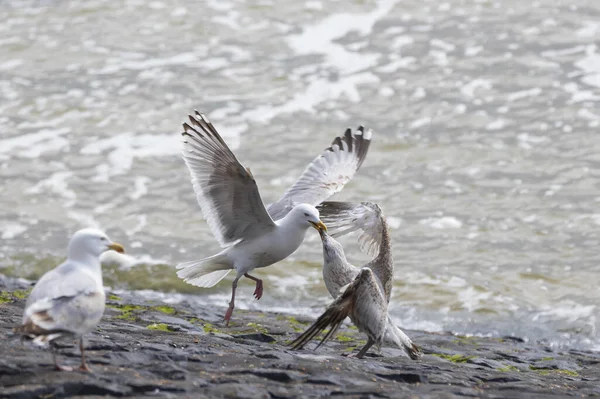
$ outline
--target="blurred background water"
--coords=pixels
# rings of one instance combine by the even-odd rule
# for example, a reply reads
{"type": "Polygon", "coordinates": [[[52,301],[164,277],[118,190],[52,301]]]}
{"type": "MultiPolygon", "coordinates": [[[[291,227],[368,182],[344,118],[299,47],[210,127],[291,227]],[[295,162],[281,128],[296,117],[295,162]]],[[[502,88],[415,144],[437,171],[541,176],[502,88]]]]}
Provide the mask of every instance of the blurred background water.
{"type": "MultiPolygon", "coordinates": [[[[449,0],[362,1],[122,0],[99,1],[5,0],[0,5],[0,272],[34,279],[63,259],[69,235],[82,226],[99,226],[127,248],[130,258],[106,260],[105,283],[114,289],[134,289],[169,301],[194,300],[201,306],[228,304],[231,278],[211,290],[188,286],[174,277],[174,264],[211,255],[220,250],[200,212],[179,149],[180,124],[195,107],[208,115],[244,165],[251,167],[266,202],[274,201],[299,176],[306,164],[347,127],[362,124],[376,131],[369,154],[357,177],[334,199],[373,200],[382,206],[392,228],[396,269],[391,314],[405,328],[473,334],[514,335],[554,345],[600,349],[597,335],[600,267],[600,48],[600,4],[592,1],[497,1],[449,0]]],[[[309,230],[305,244],[290,258],[255,274],[266,280],[265,296],[258,303],[252,297],[253,283],[241,281],[237,306],[317,314],[329,300],[321,278],[321,249],[317,234],[309,230]]],[[[342,239],[355,265],[368,259],[357,250],[355,237],[342,239]]]]}

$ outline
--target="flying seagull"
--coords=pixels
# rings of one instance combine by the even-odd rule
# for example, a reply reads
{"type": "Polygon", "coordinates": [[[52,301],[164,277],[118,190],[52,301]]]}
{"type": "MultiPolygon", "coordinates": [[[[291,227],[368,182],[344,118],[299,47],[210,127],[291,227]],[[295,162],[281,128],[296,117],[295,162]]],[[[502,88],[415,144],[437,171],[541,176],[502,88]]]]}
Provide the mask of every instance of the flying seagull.
{"type": "MultiPolygon", "coordinates": [[[[106,234],[98,230],[89,228],[77,231],[72,237],[69,243],[67,260],[59,266],[43,275],[33,288],[27,300],[22,323],[15,331],[25,337],[32,339],[34,343],[43,346],[50,344],[55,340],[66,337],[78,337],[81,354],[81,363],[79,370],[91,372],[85,360],[83,336],[94,328],[102,317],[105,307],[105,294],[99,257],[104,251],[113,250],[123,253],[123,247],[109,239],[106,234]]],[[[71,368],[59,365],[53,350],[53,360],[57,370],[72,370],[71,368]]]]}
{"type": "MultiPolygon", "coordinates": [[[[351,312],[340,305],[342,303],[348,306],[348,299],[370,303],[370,310],[385,319],[384,341],[398,346],[413,360],[420,359],[422,352],[401,329],[396,326],[388,315],[387,310],[391,295],[394,269],[391,242],[386,220],[381,209],[377,204],[369,202],[356,203],[340,202],[325,202],[319,206],[322,219],[328,223],[332,235],[338,236],[355,231],[362,231],[359,241],[363,250],[375,257],[361,268],[354,266],[347,261],[342,245],[324,231],[321,231],[324,258],[323,275],[325,284],[330,294],[335,300],[325,313],[335,313],[340,317],[345,314],[342,320],[349,315],[359,330],[367,333],[370,339],[362,355],[376,341],[377,335],[364,329],[371,326],[372,322],[367,315],[351,312]],[[365,268],[373,271],[375,284],[369,279],[369,284],[361,283],[362,292],[356,287],[349,292],[348,284],[358,285],[356,281],[365,268]],[[379,300],[379,289],[384,297],[385,307],[379,300]],[[345,301],[338,298],[343,292],[346,297],[345,301]],[[364,294],[364,290],[369,290],[370,295],[364,294]]],[[[322,327],[313,335],[305,333],[299,338],[296,347],[301,347],[305,342],[328,325],[320,318],[322,324],[314,323],[322,327]]]]}
{"type": "Polygon", "coordinates": [[[235,306],[235,293],[239,279],[244,276],[256,282],[254,296],[258,299],[262,298],[263,288],[262,280],[249,274],[255,268],[265,267],[284,259],[294,252],[303,241],[307,229],[312,226],[318,229],[326,229],[315,206],[341,190],[361,166],[367,153],[372,133],[360,126],[354,134],[349,128],[342,136],[336,137],[330,147],[311,162],[297,181],[277,202],[265,207],[252,172],[240,163],[206,116],[196,111],[194,116],[189,115],[189,123],[183,123],[183,158],[190,172],[195,193],[203,214],[216,239],[224,249],[216,255],[200,260],[179,264],[177,275],[189,284],[201,287],[212,287],[225,277],[231,270],[236,270],[236,276],[232,283],[232,296],[224,319],[228,325],[235,306]]]}

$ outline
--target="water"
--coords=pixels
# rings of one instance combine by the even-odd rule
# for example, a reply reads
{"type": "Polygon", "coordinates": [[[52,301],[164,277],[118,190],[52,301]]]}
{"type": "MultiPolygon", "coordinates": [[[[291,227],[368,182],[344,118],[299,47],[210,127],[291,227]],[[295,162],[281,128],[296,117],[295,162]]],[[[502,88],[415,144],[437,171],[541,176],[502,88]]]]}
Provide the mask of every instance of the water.
{"type": "MultiPolygon", "coordinates": [[[[371,200],[380,204],[391,222],[396,261],[396,274],[391,313],[404,327],[434,331],[449,330],[466,334],[515,335],[561,347],[600,348],[596,334],[600,293],[592,283],[600,278],[600,104],[600,5],[583,1],[494,2],[490,1],[267,1],[255,2],[233,1],[8,1],[0,5],[0,268],[8,274],[34,278],[61,260],[69,235],[79,227],[96,225],[125,245],[131,258],[106,268],[106,283],[116,289],[137,289],[172,302],[192,293],[199,306],[227,305],[231,279],[212,289],[200,289],[178,282],[171,268],[179,262],[205,257],[219,249],[199,211],[179,149],[178,133],[186,114],[196,108],[208,114],[242,162],[253,169],[265,201],[273,201],[295,180],[309,161],[346,127],[364,124],[377,132],[363,169],[336,199],[371,200]]],[[[265,297],[256,303],[250,280],[240,283],[239,307],[318,313],[329,300],[320,276],[321,249],[316,234],[310,231],[303,247],[290,258],[256,274],[265,279],[265,297]]],[[[352,261],[359,265],[364,259],[350,238],[343,240],[352,261]]]]}

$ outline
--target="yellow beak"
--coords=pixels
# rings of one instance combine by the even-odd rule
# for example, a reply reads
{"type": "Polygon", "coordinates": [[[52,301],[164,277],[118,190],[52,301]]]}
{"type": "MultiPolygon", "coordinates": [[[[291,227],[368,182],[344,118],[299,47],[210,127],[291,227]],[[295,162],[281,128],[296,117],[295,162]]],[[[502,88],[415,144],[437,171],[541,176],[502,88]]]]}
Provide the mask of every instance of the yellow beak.
{"type": "Polygon", "coordinates": [[[121,253],[125,253],[123,246],[117,243],[113,243],[109,245],[108,244],[108,248],[117,252],[121,253]]]}
{"type": "Polygon", "coordinates": [[[313,226],[313,227],[319,231],[327,231],[327,227],[326,226],[323,222],[319,220],[320,221],[316,223],[314,222],[310,222],[313,226]]]}

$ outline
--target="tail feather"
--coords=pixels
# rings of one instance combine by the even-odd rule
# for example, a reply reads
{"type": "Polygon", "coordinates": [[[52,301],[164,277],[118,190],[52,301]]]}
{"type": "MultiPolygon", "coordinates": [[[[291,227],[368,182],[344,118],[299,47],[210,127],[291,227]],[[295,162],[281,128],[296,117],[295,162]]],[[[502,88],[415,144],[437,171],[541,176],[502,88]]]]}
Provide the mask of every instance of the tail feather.
{"type": "Polygon", "coordinates": [[[398,328],[388,316],[386,332],[384,340],[389,343],[392,343],[396,345],[401,349],[413,360],[418,360],[422,356],[422,352],[420,348],[412,342],[412,341],[399,327],[398,328]]]}
{"type": "Polygon", "coordinates": [[[354,297],[355,285],[348,287],[325,311],[317,320],[317,321],[291,343],[292,349],[301,349],[304,345],[329,326],[331,328],[315,349],[319,348],[323,344],[331,338],[337,331],[346,317],[350,315],[352,311],[354,303],[354,297]]]}
{"type": "Polygon", "coordinates": [[[177,275],[187,283],[199,287],[212,287],[222,280],[232,269],[232,266],[226,256],[222,255],[216,255],[211,257],[196,261],[187,262],[177,265],[177,275]]]}

